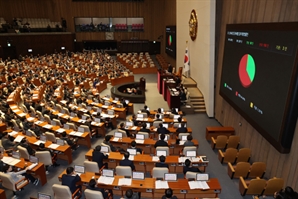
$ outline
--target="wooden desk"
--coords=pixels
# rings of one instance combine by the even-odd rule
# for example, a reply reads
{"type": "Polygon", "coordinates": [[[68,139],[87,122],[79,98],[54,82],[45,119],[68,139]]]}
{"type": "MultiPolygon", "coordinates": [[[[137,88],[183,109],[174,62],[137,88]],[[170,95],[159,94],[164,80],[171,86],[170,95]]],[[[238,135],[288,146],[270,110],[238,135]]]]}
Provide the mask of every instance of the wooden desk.
{"type": "Polygon", "coordinates": [[[223,127],[217,126],[219,127],[206,127],[206,139],[210,141],[211,139],[211,137],[217,138],[217,136],[222,135],[231,136],[229,135],[234,135],[235,133],[235,131],[233,127],[223,127]]]}
{"type": "MultiPolygon", "coordinates": [[[[164,194],[165,189],[156,189],[155,184],[156,178],[146,178],[143,180],[132,180],[131,185],[127,186],[119,186],[118,183],[120,178],[123,178],[123,176],[114,176],[114,182],[110,185],[102,184],[98,184],[98,187],[108,189],[112,189],[115,195],[123,195],[127,189],[132,189],[136,192],[142,192],[142,197],[151,198],[156,198],[160,199],[164,194]]],[[[191,190],[188,184],[188,179],[179,179],[174,182],[168,182],[169,187],[173,190],[174,194],[180,199],[191,199],[199,197],[217,197],[220,192],[221,194],[221,187],[217,178],[211,178],[207,183],[210,189],[206,190],[196,189],[191,190]],[[185,191],[185,193],[181,193],[181,190],[185,191]]],[[[86,173],[80,175],[81,179],[81,183],[84,185],[88,184],[91,178],[93,177],[98,180],[99,176],[94,173],[90,172],[86,172],[86,173]]],[[[59,176],[58,179],[61,180],[62,176],[67,171],[63,171],[59,176]]]]}
{"type": "Polygon", "coordinates": [[[7,199],[6,196],[5,191],[2,189],[0,189],[0,198],[3,199],[7,199]]]}
{"type": "MultiPolygon", "coordinates": [[[[155,150],[154,146],[157,140],[149,139],[145,139],[143,144],[138,144],[137,142],[137,147],[142,149],[145,155],[146,154],[155,154],[155,150]]],[[[176,139],[170,139],[169,141],[168,139],[169,151],[170,155],[180,155],[180,152],[183,150],[184,146],[185,145],[182,145],[176,144],[176,139]]],[[[116,147],[120,147],[124,149],[125,150],[129,147],[132,141],[135,140],[128,137],[124,137],[121,139],[118,140],[120,141],[113,141],[113,139],[110,140],[111,143],[116,147]]],[[[199,147],[197,146],[199,145],[198,140],[193,139],[192,141],[194,142],[195,146],[199,147]]]]}
{"type": "Polygon", "coordinates": [[[167,102],[169,106],[170,109],[175,108],[181,109],[180,108],[180,106],[181,102],[180,97],[179,95],[175,95],[170,89],[169,87],[168,87],[166,95],[167,95],[167,102]]]}
{"type": "Polygon", "coordinates": [[[174,75],[166,73],[165,73],[162,71],[157,71],[157,87],[160,94],[162,94],[163,91],[162,90],[163,86],[162,88],[163,83],[163,79],[168,77],[172,77],[174,75]]]}
{"type": "Polygon", "coordinates": [[[7,128],[5,122],[4,124],[4,120],[1,124],[0,122],[0,131],[2,132],[6,130],[7,128]]]}
{"type": "Polygon", "coordinates": [[[110,79],[111,85],[114,86],[120,84],[134,82],[134,76],[130,75],[131,76],[127,76],[118,78],[114,78],[110,79]]]}

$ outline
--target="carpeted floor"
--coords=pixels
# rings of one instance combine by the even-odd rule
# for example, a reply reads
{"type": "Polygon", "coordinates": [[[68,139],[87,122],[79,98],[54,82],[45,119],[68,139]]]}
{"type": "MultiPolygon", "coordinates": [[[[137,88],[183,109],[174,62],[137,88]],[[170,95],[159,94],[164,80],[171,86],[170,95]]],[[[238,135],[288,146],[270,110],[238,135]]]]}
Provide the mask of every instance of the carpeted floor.
{"type": "MultiPolygon", "coordinates": [[[[220,124],[214,119],[210,118],[205,114],[194,114],[190,115],[185,116],[188,122],[187,126],[192,128],[194,138],[199,141],[198,155],[207,155],[209,160],[209,164],[206,171],[210,174],[210,177],[219,179],[222,189],[221,194],[218,195],[222,199],[248,199],[253,197],[249,196],[242,197],[238,190],[238,179],[232,180],[228,177],[227,173],[227,169],[226,165],[221,165],[217,158],[217,153],[211,149],[210,144],[206,141],[205,136],[205,132],[206,126],[219,126],[220,124]]],[[[50,193],[53,197],[52,185],[56,183],[61,184],[58,180],[58,176],[69,165],[64,161],[59,160],[60,167],[50,168],[49,173],[47,176],[47,183],[43,186],[39,185],[35,187],[32,183],[24,188],[26,189],[21,192],[16,193],[20,199],[27,199],[31,197],[37,197],[37,192],[50,193]]],[[[162,97],[158,92],[156,83],[157,81],[157,74],[152,74],[150,75],[135,75],[135,80],[138,81],[143,76],[146,80],[146,104],[152,110],[162,107],[166,109],[169,107],[162,97]]],[[[73,154],[73,161],[72,166],[77,164],[82,165],[85,159],[85,154],[89,149],[84,146],[80,146],[73,154]]],[[[103,139],[94,138],[92,141],[92,148],[101,143],[103,139]]],[[[142,108],[143,108],[144,104],[134,104],[134,110],[135,112],[142,108]]],[[[108,94],[110,94],[110,90],[111,86],[109,85],[105,91],[101,93],[101,96],[108,94]]],[[[12,191],[6,191],[7,199],[12,197],[12,191]]],[[[116,199],[120,198],[119,196],[115,196],[116,199]]],[[[273,197],[267,197],[268,199],[273,197]]]]}

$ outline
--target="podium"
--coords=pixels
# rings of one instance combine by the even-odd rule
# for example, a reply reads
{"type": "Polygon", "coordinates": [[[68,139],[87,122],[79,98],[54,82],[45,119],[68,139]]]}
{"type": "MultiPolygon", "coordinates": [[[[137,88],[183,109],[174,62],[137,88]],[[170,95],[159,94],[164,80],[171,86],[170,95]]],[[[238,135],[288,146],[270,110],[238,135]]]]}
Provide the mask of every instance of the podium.
{"type": "Polygon", "coordinates": [[[140,78],[140,82],[139,86],[140,90],[145,91],[146,89],[146,79],[142,77],[140,78]]]}

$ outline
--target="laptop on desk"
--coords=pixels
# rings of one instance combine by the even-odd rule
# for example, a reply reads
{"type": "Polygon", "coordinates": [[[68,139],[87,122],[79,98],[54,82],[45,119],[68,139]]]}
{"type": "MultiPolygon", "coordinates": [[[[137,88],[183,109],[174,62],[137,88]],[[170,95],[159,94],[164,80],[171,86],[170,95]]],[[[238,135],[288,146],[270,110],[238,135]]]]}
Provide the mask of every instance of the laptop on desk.
{"type": "Polygon", "coordinates": [[[74,170],[79,176],[84,173],[85,173],[85,167],[80,165],[76,165],[74,166],[74,170]]]}
{"type": "Polygon", "coordinates": [[[130,156],[134,156],[137,155],[137,149],[133,149],[129,148],[128,147],[127,152],[129,152],[130,156]]]}
{"type": "Polygon", "coordinates": [[[101,152],[104,153],[109,153],[109,148],[106,146],[101,146],[101,152]]]}
{"type": "Polygon", "coordinates": [[[20,153],[15,151],[12,152],[12,157],[18,159],[20,159],[20,153]]]}
{"type": "Polygon", "coordinates": [[[114,177],[114,170],[110,169],[103,169],[102,172],[102,176],[109,177],[114,177]]]}
{"type": "Polygon", "coordinates": [[[29,161],[32,163],[38,163],[39,161],[37,157],[30,155],[29,157],[29,161]]]}
{"type": "Polygon", "coordinates": [[[165,173],[164,176],[164,180],[167,181],[177,181],[177,174],[175,173],[165,173]]]}
{"type": "Polygon", "coordinates": [[[117,130],[114,134],[114,137],[118,138],[122,138],[123,137],[122,132],[117,132],[117,130]]]}
{"type": "Polygon", "coordinates": [[[187,153],[185,154],[187,158],[188,157],[196,157],[197,155],[196,154],[196,150],[190,150],[185,152],[187,153]]]}
{"type": "Polygon", "coordinates": [[[145,178],[145,173],[143,172],[137,172],[133,171],[132,174],[132,179],[135,180],[144,180],[145,178]]]}
{"type": "Polygon", "coordinates": [[[128,121],[124,124],[127,125],[125,127],[126,129],[132,126],[133,126],[133,122],[128,121]]]}
{"type": "Polygon", "coordinates": [[[199,181],[208,181],[209,179],[209,174],[205,173],[205,174],[198,173],[196,176],[196,180],[199,181]]]}
{"type": "Polygon", "coordinates": [[[167,154],[167,151],[163,150],[157,150],[156,152],[156,156],[159,156],[157,157],[161,156],[165,156],[166,158],[167,154]]]}
{"type": "Polygon", "coordinates": [[[51,195],[43,193],[38,193],[37,195],[37,199],[51,199],[51,195]]]}
{"type": "Polygon", "coordinates": [[[47,140],[45,135],[40,135],[40,140],[46,142],[47,140]]]}

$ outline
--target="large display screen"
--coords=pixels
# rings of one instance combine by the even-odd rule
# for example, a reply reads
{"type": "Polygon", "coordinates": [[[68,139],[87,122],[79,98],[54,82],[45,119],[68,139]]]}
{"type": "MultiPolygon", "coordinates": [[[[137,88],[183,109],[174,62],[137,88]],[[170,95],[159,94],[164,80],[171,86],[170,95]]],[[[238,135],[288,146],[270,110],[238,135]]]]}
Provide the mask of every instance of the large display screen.
{"type": "Polygon", "coordinates": [[[174,58],[176,58],[176,26],[166,26],[166,37],[165,42],[166,42],[165,44],[166,48],[165,50],[168,55],[174,58]]]}
{"type": "Polygon", "coordinates": [[[228,24],[226,28],[226,32],[223,63],[220,87],[220,95],[227,101],[257,130],[281,153],[289,153],[297,119],[297,71],[298,63],[297,59],[298,33],[298,22],[292,23],[241,24],[228,24]]]}

